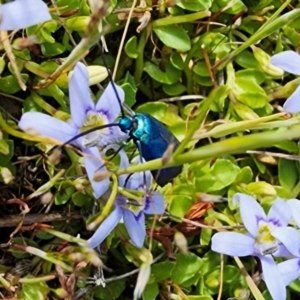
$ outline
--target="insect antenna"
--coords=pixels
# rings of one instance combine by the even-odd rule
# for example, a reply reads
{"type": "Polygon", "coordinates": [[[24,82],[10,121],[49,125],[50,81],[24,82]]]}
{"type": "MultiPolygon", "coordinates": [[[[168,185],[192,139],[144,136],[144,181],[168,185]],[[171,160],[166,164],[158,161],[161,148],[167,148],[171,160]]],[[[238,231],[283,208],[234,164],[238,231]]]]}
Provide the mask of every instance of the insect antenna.
{"type": "Polygon", "coordinates": [[[95,131],[100,130],[105,128],[114,127],[119,127],[119,124],[117,123],[110,123],[112,124],[108,124],[94,127],[90,129],[80,133],[81,134],[76,135],[58,147],[61,148],[72,142],[77,139],[95,131]]]}
{"type": "Polygon", "coordinates": [[[113,80],[112,75],[108,67],[108,65],[104,55],[104,49],[105,48],[101,47],[101,55],[105,68],[107,69],[109,82],[111,83],[115,93],[117,99],[120,107],[122,118],[126,117],[125,116],[125,113],[123,108],[122,103],[116,88],[115,84],[113,80]]]}

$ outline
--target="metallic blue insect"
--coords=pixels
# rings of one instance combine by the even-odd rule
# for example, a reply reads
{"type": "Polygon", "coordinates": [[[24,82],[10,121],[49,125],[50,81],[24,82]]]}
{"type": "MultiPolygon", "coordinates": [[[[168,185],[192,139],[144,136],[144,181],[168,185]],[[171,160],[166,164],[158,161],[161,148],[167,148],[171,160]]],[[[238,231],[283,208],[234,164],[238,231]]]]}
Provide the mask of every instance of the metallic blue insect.
{"type": "MultiPolygon", "coordinates": [[[[171,132],[159,121],[147,113],[139,113],[129,117],[122,117],[119,121],[119,126],[122,131],[130,136],[130,138],[134,141],[138,148],[142,157],[147,161],[160,158],[164,155],[169,145],[173,144],[175,149],[179,146],[179,142],[171,132]]],[[[156,170],[152,170],[151,173],[158,185],[163,186],[180,174],[182,170],[182,166],[177,166],[156,170]]]]}
{"type": "MultiPolygon", "coordinates": [[[[131,109],[126,106],[123,108],[110,73],[108,71],[110,83],[111,82],[120,106],[122,115],[118,123],[114,123],[95,127],[91,129],[81,133],[64,144],[67,144],[78,138],[94,131],[109,127],[117,126],[130,137],[129,140],[133,140],[139,151],[141,156],[147,161],[162,158],[170,144],[173,144],[175,151],[180,143],[172,133],[159,121],[147,113],[141,113],[135,114],[131,109]],[[124,108],[125,108],[128,113],[132,116],[125,116],[124,108]]],[[[152,170],[151,172],[156,183],[161,186],[165,185],[180,174],[182,170],[182,166],[176,166],[157,170],[152,170]]],[[[122,145],[116,153],[117,154],[123,147],[122,145]]],[[[105,65],[107,64],[103,58],[105,65]]]]}

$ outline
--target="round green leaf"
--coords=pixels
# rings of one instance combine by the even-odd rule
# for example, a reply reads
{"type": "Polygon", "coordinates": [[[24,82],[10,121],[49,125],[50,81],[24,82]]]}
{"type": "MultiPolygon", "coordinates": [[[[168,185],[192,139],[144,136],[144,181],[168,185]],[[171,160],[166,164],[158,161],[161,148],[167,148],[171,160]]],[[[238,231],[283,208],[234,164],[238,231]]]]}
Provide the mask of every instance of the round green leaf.
{"type": "Polygon", "coordinates": [[[185,86],[178,82],[172,85],[163,85],[163,90],[167,95],[172,96],[176,96],[181,94],[186,90],[185,86]]]}
{"type": "MultiPolygon", "coordinates": [[[[11,94],[13,94],[17,92],[21,89],[18,82],[14,75],[8,75],[8,76],[0,78],[0,91],[4,93],[11,94]]],[[[21,74],[22,81],[26,83],[29,77],[29,75],[27,74],[21,74]]]]}
{"type": "Polygon", "coordinates": [[[181,56],[178,52],[176,52],[176,51],[172,53],[170,59],[171,62],[174,67],[180,70],[183,70],[184,66],[184,64],[183,60],[181,56]]]}
{"type": "Polygon", "coordinates": [[[209,71],[207,67],[205,62],[203,61],[198,62],[194,67],[193,70],[197,75],[205,77],[209,77],[210,76],[209,71]]]}
{"type": "Polygon", "coordinates": [[[125,48],[124,48],[127,55],[131,58],[136,59],[138,57],[139,53],[137,50],[137,38],[136,36],[132,36],[127,42],[125,45],[125,48]]]}
{"type": "Polygon", "coordinates": [[[189,51],[191,47],[191,42],[189,37],[185,31],[180,27],[176,25],[167,25],[169,26],[164,26],[156,28],[154,30],[159,39],[167,46],[171,48],[173,48],[183,52],[189,51]]]}

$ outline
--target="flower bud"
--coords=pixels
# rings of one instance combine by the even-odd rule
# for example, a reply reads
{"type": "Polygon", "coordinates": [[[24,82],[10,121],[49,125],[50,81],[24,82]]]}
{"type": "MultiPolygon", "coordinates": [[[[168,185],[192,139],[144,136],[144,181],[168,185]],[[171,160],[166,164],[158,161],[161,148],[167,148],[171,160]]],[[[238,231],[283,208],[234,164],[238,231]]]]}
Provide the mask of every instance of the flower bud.
{"type": "Polygon", "coordinates": [[[234,109],[235,111],[238,115],[240,117],[244,120],[251,120],[258,119],[259,117],[252,109],[245,105],[237,102],[235,103],[234,104],[234,109]]]}
{"type": "Polygon", "coordinates": [[[151,264],[153,260],[153,257],[150,251],[147,249],[143,247],[144,248],[137,248],[133,245],[130,243],[126,243],[125,246],[127,251],[136,259],[142,262],[142,263],[151,264]]]}
{"type": "Polygon", "coordinates": [[[186,254],[187,252],[188,254],[188,246],[187,241],[185,237],[180,231],[176,231],[175,235],[174,236],[174,241],[176,245],[180,250],[182,252],[186,254]]]}
{"type": "Polygon", "coordinates": [[[60,162],[62,154],[61,149],[59,148],[55,148],[49,156],[48,158],[50,162],[54,164],[55,165],[56,165],[60,162]]]}
{"type": "Polygon", "coordinates": [[[101,82],[107,78],[108,76],[108,72],[106,68],[101,66],[88,66],[87,68],[89,76],[89,86],[94,85],[101,82]]]}
{"type": "Polygon", "coordinates": [[[67,19],[65,22],[66,25],[69,30],[79,31],[83,32],[86,30],[87,26],[89,23],[91,19],[89,16],[75,16],[77,17],[72,17],[67,19]]]}
{"type": "Polygon", "coordinates": [[[1,167],[1,175],[5,184],[9,184],[12,180],[13,182],[14,177],[9,169],[5,167],[1,167]]]}
{"type": "Polygon", "coordinates": [[[246,188],[249,193],[257,195],[272,196],[277,196],[277,193],[275,189],[272,185],[268,183],[263,181],[258,181],[260,182],[253,182],[247,185],[247,188],[246,188]]]}
{"type": "Polygon", "coordinates": [[[45,205],[48,205],[52,201],[54,196],[53,195],[51,192],[48,192],[44,194],[41,196],[41,203],[45,205]]]}
{"type": "Polygon", "coordinates": [[[212,288],[210,289],[217,288],[219,285],[219,280],[217,278],[213,277],[209,277],[205,280],[205,285],[206,283],[207,287],[212,288]]]}
{"type": "Polygon", "coordinates": [[[138,276],[136,285],[134,291],[134,300],[136,300],[140,298],[149,280],[151,272],[151,265],[146,263],[143,263],[140,268],[140,270],[138,276]]]}
{"type": "Polygon", "coordinates": [[[253,46],[251,47],[255,58],[258,62],[263,71],[267,74],[275,77],[279,77],[283,76],[284,72],[283,70],[277,67],[272,65],[270,62],[270,56],[260,48],[253,46]]]}
{"type": "Polygon", "coordinates": [[[95,172],[94,175],[93,180],[97,182],[98,182],[102,181],[110,177],[111,173],[107,171],[97,171],[99,172],[95,172]]]}

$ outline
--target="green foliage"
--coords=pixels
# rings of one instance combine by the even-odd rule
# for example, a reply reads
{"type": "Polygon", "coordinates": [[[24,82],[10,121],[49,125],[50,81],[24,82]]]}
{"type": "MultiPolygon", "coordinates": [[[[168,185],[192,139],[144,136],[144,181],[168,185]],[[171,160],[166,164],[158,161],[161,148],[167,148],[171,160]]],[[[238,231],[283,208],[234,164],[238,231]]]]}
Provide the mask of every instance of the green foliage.
{"type": "MultiPolygon", "coordinates": [[[[279,115],[284,99],[291,95],[299,85],[299,80],[282,72],[270,64],[270,56],[285,50],[296,50],[300,44],[300,13],[296,2],[265,1],[194,0],[145,2],[145,6],[136,7],[125,40],[117,70],[113,71],[132,1],[108,1],[100,12],[103,20],[100,27],[90,9],[90,1],[76,0],[57,0],[55,7],[47,1],[53,20],[8,35],[15,61],[11,61],[2,44],[0,63],[0,168],[2,217],[8,222],[7,228],[2,228],[1,243],[5,252],[0,286],[3,297],[13,297],[26,300],[56,297],[70,299],[81,289],[87,289],[86,299],[131,299],[136,282],[136,273],[130,273],[140,266],[146,250],[157,260],[151,265],[151,274],[142,296],[143,300],[164,299],[210,300],[217,298],[222,283],[222,299],[239,298],[239,293],[249,290],[242,271],[231,258],[210,251],[211,239],[215,232],[222,230],[235,230],[241,219],[231,198],[238,192],[247,193],[257,198],[265,207],[269,207],[277,197],[298,198],[300,191],[299,143],[292,140],[300,137],[299,116],[279,115]],[[154,184],[150,187],[164,194],[167,213],[162,217],[146,218],[148,236],[146,244],[150,249],[133,250],[123,224],[119,224],[102,245],[101,252],[106,286],[89,282],[96,272],[91,265],[84,242],[93,234],[86,228],[86,220],[94,220],[102,214],[111,189],[101,199],[95,199],[91,186],[87,179],[81,152],[74,148],[66,147],[58,162],[52,160],[53,143],[31,132],[22,133],[16,125],[23,113],[31,111],[43,112],[64,121],[70,118],[70,108],[68,80],[75,62],[84,57],[86,65],[108,65],[115,80],[125,91],[125,105],[140,113],[148,113],[167,126],[183,145],[178,154],[166,153],[165,159],[129,166],[129,173],[161,168],[166,163],[183,164],[183,171],[174,181],[161,188],[154,184]],[[11,279],[7,274],[11,267],[26,258],[32,260],[32,268],[11,279]],[[182,254],[173,238],[178,230],[185,235],[190,252],[182,254]],[[72,238],[56,237],[43,230],[44,222],[56,229],[72,238]],[[101,37],[105,38],[109,51],[103,60],[99,46],[101,37]],[[16,66],[27,89],[22,91],[15,72],[16,66]],[[69,268],[66,274],[59,273],[66,263],[69,268]],[[52,194],[48,203],[43,197],[46,192],[52,194]],[[74,285],[63,281],[74,276],[74,285]],[[77,252],[68,246],[75,244],[81,249],[77,252]],[[31,246],[37,252],[31,253],[25,246],[31,246]],[[55,273],[57,278],[42,278],[55,273]],[[83,240],[72,240],[79,234],[83,240]],[[34,35],[35,39],[23,40],[34,35]],[[255,149],[262,152],[246,152],[255,149]]],[[[118,156],[111,161],[112,153],[103,153],[102,159],[110,173],[102,176],[125,174],[120,169],[118,156]]],[[[259,268],[251,257],[242,260],[247,271],[258,276],[259,268]]],[[[91,98],[96,102],[104,91],[98,84],[91,87],[91,98]]],[[[299,297],[300,287],[298,279],[287,288],[291,296],[299,297]]],[[[125,143],[124,148],[129,157],[134,156],[134,143],[125,143]]],[[[133,204],[142,194],[124,189],[133,194],[133,204]]],[[[264,285],[258,285],[264,296],[268,297],[264,285]]],[[[105,88],[107,80],[101,83],[105,88]]]]}

